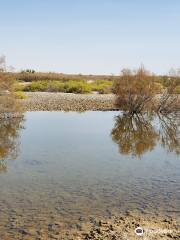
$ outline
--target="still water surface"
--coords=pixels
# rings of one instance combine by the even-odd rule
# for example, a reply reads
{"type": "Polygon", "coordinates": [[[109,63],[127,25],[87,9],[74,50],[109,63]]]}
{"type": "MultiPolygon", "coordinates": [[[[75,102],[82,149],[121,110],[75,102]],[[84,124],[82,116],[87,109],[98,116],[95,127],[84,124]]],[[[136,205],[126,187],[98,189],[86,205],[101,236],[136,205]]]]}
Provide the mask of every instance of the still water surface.
{"type": "Polygon", "coordinates": [[[136,117],[118,116],[119,112],[88,112],[84,113],[42,112],[28,112],[23,120],[17,119],[4,124],[1,119],[0,148],[0,226],[9,227],[12,218],[16,216],[23,219],[24,225],[34,221],[37,225],[56,218],[69,224],[78,219],[88,219],[95,216],[108,216],[112,214],[134,210],[143,213],[169,215],[175,218],[179,217],[180,203],[180,169],[178,124],[168,119],[136,117]]]}

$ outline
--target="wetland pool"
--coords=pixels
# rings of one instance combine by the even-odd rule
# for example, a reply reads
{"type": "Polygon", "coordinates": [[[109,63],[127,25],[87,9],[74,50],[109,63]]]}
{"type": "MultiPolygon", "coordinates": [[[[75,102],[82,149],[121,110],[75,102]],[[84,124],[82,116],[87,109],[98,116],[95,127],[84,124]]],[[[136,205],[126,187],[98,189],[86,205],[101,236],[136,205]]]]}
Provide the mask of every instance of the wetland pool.
{"type": "Polygon", "coordinates": [[[131,117],[125,116],[115,111],[105,112],[87,112],[83,113],[69,112],[27,112],[22,118],[1,120],[0,129],[0,239],[3,232],[13,234],[18,227],[25,228],[41,227],[52,222],[61,222],[62,226],[73,227],[80,221],[87,221],[95,217],[106,217],[131,211],[136,211],[142,214],[170,216],[175,219],[180,218],[180,167],[179,124],[173,119],[161,117],[131,117]]]}

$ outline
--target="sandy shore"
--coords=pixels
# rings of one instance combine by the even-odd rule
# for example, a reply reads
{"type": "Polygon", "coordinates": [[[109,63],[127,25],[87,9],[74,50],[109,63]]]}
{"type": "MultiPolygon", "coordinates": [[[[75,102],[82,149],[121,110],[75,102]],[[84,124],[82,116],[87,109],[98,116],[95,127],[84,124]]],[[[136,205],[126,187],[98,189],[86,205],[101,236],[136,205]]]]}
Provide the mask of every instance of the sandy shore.
{"type": "Polygon", "coordinates": [[[101,110],[115,110],[114,104],[115,98],[116,97],[112,94],[95,94],[97,93],[91,94],[83,94],[61,93],[57,93],[37,92],[33,92],[29,93],[26,93],[27,97],[27,99],[23,100],[24,106],[25,106],[25,110],[30,111],[81,111],[94,110],[92,111],[101,110]]]}
{"type": "Polygon", "coordinates": [[[95,221],[87,227],[88,231],[87,232],[83,232],[76,238],[74,233],[74,239],[83,239],[88,240],[92,239],[97,240],[133,240],[137,239],[152,240],[157,240],[164,239],[162,240],[175,239],[180,239],[180,234],[178,222],[170,218],[164,218],[155,216],[151,217],[130,213],[129,214],[120,216],[115,216],[105,221],[99,220],[101,221],[95,221]],[[142,234],[140,237],[136,232],[138,227],[142,230],[142,234]]]}
{"type": "Polygon", "coordinates": [[[0,229],[0,238],[3,240],[10,240],[14,239],[19,240],[134,240],[138,239],[147,240],[167,240],[174,239],[179,240],[180,238],[179,224],[177,219],[168,218],[164,218],[156,216],[138,215],[139,214],[127,213],[129,214],[118,216],[113,216],[107,219],[100,219],[92,218],[87,222],[80,218],[72,228],[67,228],[67,226],[60,222],[54,219],[50,222],[45,223],[45,219],[40,219],[43,221],[37,225],[30,222],[28,225],[23,223],[21,217],[20,219],[12,218],[5,231],[1,226],[0,229]],[[138,236],[136,232],[137,228],[141,228],[142,236],[138,236]]]}

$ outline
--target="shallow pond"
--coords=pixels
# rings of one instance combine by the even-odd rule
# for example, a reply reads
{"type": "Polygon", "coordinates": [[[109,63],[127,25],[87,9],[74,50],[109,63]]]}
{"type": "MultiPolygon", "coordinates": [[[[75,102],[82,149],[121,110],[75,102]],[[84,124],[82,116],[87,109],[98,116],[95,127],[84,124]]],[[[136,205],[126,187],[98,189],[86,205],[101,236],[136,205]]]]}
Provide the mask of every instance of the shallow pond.
{"type": "Polygon", "coordinates": [[[174,120],[162,117],[129,117],[120,115],[116,112],[88,112],[84,113],[42,112],[30,112],[25,114],[24,120],[18,119],[4,123],[1,119],[0,147],[0,230],[12,229],[17,226],[31,226],[35,223],[39,226],[54,221],[60,221],[70,226],[80,221],[97,217],[108,216],[128,211],[137,211],[144,214],[157,214],[168,215],[178,219],[180,212],[180,169],[178,124],[174,120]]]}

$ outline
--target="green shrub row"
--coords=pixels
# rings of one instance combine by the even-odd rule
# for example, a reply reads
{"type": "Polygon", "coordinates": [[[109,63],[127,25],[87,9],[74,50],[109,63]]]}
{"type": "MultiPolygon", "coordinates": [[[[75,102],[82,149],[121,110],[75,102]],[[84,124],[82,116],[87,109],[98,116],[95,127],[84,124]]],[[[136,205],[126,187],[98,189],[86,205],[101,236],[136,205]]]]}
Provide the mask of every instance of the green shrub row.
{"type": "Polygon", "coordinates": [[[89,83],[85,81],[68,81],[64,82],[60,81],[34,81],[29,84],[30,85],[25,85],[24,87],[20,86],[22,87],[17,86],[17,89],[21,88],[21,91],[23,87],[23,91],[32,92],[38,92],[36,91],[45,92],[55,92],[74,93],[89,93],[93,91],[97,91],[97,92],[102,94],[111,92],[112,82],[103,80],[96,81],[89,83]]]}

